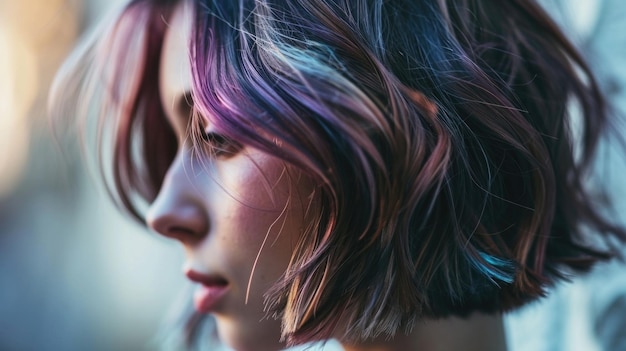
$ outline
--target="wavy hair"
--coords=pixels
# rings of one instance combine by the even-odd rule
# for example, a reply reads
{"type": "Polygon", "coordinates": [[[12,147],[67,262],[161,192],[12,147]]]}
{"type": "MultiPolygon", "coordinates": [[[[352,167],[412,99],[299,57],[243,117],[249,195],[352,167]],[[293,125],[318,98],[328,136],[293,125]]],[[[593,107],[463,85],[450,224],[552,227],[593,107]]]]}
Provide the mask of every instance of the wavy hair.
{"type": "MultiPolygon", "coordinates": [[[[320,214],[299,242],[284,276],[265,294],[269,314],[283,321],[283,337],[291,344],[334,337],[337,325],[347,325],[344,340],[362,340],[411,328],[418,319],[508,311],[544,295],[551,284],[613,255],[610,245],[592,245],[626,238],[625,231],[601,215],[602,201],[587,190],[584,181],[598,141],[610,122],[608,105],[585,60],[541,8],[532,0],[241,0],[235,1],[199,0],[194,3],[193,37],[190,43],[195,117],[208,116],[227,137],[281,158],[310,175],[319,186],[320,214]],[[573,118],[579,118],[581,130],[573,130],[573,118]]],[[[113,192],[118,202],[143,222],[136,200],[153,201],[177,147],[158,100],[158,62],[165,25],[161,18],[176,1],[134,0],[99,45],[101,58],[87,71],[105,75],[103,120],[113,126],[113,192]],[[141,45],[131,45],[129,33],[138,31],[141,45]],[[137,68],[129,81],[121,74],[130,67],[137,68]]],[[[73,74],[64,74],[56,87],[67,87],[73,74]]]]}

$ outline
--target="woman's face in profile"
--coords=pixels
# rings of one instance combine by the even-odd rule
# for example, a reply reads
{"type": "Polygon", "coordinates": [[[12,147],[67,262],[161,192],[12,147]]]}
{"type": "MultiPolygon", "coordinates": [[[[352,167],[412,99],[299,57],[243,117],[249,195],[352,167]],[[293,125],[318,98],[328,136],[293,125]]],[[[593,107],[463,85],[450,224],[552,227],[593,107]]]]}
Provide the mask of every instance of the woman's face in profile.
{"type": "Polygon", "coordinates": [[[165,236],[179,240],[183,245],[186,253],[185,274],[198,284],[194,299],[196,310],[215,316],[220,339],[237,350],[279,349],[280,321],[265,318],[263,295],[284,272],[290,260],[292,252],[305,226],[305,217],[313,189],[311,182],[277,158],[249,147],[230,142],[222,137],[211,121],[211,116],[203,116],[206,142],[223,150],[212,153],[200,153],[193,147],[189,132],[189,110],[180,106],[187,106],[192,84],[188,45],[190,37],[191,15],[181,4],[170,19],[161,57],[160,78],[160,97],[168,121],[178,138],[178,153],[168,170],[157,198],[150,206],[147,220],[150,227],[165,236]]]}

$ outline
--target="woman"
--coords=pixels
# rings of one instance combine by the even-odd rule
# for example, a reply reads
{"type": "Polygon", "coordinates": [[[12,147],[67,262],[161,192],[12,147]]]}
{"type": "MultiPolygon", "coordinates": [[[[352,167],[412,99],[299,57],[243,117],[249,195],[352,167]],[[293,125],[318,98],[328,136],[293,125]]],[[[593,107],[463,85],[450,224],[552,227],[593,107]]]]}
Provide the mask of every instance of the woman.
{"type": "Polygon", "coordinates": [[[626,237],[624,230],[605,219],[582,181],[599,137],[610,122],[604,99],[584,60],[534,1],[301,0],[179,1],[136,0],[128,4],[117,20],[66,64],[57,81],[53,101],[67,101],[67,91],[79,97],[84,108],[94,101],[99,105],[100,136],[113,136],[111,179],[116,200],[154,231],[181,242],[186,252],[185,274],[199,286],[194,296],[195,312],[187,325],[188,337],[201,345],[210,339],[196,332],[204,315],[213,320],[219,340],[236,350],[271,350],[335,337],[346,350],[504,350],[500,314],[543,296],[550,285],[573,271],[583,271],[612,255],[604,239],[626,237]],[[571,103],[580,105],[580,130],[573,130],[571,103]],[[146,215],[140,208],[149,203],[146,215]]]}

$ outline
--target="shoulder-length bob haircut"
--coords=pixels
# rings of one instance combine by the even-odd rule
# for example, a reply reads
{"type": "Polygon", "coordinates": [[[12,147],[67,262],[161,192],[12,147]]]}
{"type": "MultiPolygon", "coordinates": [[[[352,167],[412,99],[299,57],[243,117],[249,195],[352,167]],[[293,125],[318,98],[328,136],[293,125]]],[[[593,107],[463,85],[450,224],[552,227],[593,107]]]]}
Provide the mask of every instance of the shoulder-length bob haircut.
{"type": "MultiPolygon", "coordinates": [[[[192,93],[197,119],[207,115],[226,136],[281,158],[311,176],[319,185],[320,215],[293,252],[293,260],[281,279],[265,294],[269,313],[283,322],[283,335],[291,344],[332,337],[337,324],[347,325],[345,339],[360,340],[409,328],[418,320],[479,312],[496,313],[512,309],[546,294],[546,288],[572,271],[586,271],[594,262],[611,257],[610,246],[592,247],[596,239],[625,238],[623,229],[608,222],[582,182],[596,145],[609,120],[605,100],[586,62],[534,0],[237,0],[193,0],[193,37],[189,44],[194,86],[192,93]],[[579,117],[580,130],[573,130],[572,117],[579,117]]],[[[73,88],[86,101],[99,98],[102,122],[113,127],[113,184],[117,200],[140,220],[137,200],[153,201],[177,149],[177,141],[166,121],[158,96],[159,59],[166,18],[176,1],[132,0],[112,27],[91,47],[86,71],[78,69],[57,81],[57,94],[73,88]],[[86,78],[77,85],[77,73],[86,78]]]]}

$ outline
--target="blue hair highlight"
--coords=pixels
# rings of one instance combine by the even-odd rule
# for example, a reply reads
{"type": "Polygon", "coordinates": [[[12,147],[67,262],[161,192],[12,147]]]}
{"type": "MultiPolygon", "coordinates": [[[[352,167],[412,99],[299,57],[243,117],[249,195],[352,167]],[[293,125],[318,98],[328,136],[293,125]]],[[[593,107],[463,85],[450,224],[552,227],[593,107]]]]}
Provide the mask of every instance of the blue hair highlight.
{"type": "Polygon", "coordinates": [[[500,281],[509,284],[514,282],[516,271],[516,266],[514,262],[493,256],[483,252],[479,252],[480,260],[473,258],[469,258],[474,268],[494,282],[500,281]]]}

